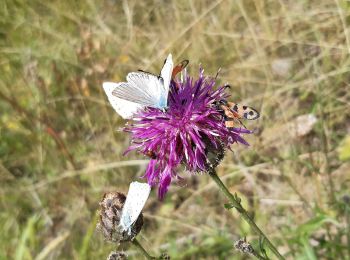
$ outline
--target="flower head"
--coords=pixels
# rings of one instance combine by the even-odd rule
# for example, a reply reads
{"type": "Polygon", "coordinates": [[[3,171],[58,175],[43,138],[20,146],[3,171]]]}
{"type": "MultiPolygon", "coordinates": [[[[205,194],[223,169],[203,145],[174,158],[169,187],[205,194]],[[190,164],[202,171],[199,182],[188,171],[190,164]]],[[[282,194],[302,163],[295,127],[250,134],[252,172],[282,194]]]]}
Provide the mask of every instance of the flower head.
{"type": "Polygon", "coordinates": [[[136,150],[152,158],[147,168],[145,175],[150,185],[159,184],[159,197],[163,198],[173,178],[179,178],[176,169],[182,163],[190,172],[207,171],[212,167],[216,167],[218,163],[223,157],[224,152],[232,144],[238,142],[248,145],[247,143],[241,136],[242,133],[250,133],[250,131],[240,128],[226,128],[223,114],[218,110],[217,106],[218,102],[224,100],[229,96],[224,92],[226,87],[221,87],[214,91],[215,79],[203,76],[203,71],[201,68],[198,80],[186,76],[183,82],[175,81],[171,81],[170,91],[168,99],[168,108],[164,111],[154,108],[148,108],[140,112],[134,116],[132,124],[124,129],[132,134],[132,144],[127,151],[136,150]]]}

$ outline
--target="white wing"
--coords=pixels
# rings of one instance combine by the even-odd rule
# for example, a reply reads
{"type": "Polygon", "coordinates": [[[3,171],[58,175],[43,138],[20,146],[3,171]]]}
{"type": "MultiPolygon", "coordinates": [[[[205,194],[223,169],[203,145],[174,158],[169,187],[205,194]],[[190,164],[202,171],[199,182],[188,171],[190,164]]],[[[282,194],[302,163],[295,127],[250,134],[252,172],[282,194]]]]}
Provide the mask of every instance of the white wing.
{"type": "Polygon", "coordinates": [[[154,75],[143,71],[136,72],[132,72],[127,75],[127,83],[121,83],[118,87],[113,90],[113,95],[119,98],[127,100],[141,105],[144,107],[148,106],[163,109],[167,107],[167,101],[168,97],[169,89],[173,67],[172,55],[170,53],[166,60],[159,76],[154,75]]]}
{"type": "Polygon", "coordinates": [[[120,98],[117,97],[112,94],[114,89],[118,88],[121,84],[126,84],[124,83],[103,82],[103,88],[107,96],[110,103],[116,112],[125,119],[128,119],[132,117],[138,110],[141,110],[145,107],[140,104],[139,104],[120,98]]]}
{"type": "Polygon", "coordinates": [[[127,83],[121,83],[118,87],[114,89],[113,94],[115,96],[132,102],[137,103],[143,106],[148,106],[162,109],[167,106],[167,94],[164,87],[162,78],[152,74],[145,72],[132,72],[127,75],[127,83]]]}
{"type": "Polygon", "coordinates": [[[172,56],[173,55],[169,54],[166,60],[160,73],[160,75],[163,79],[166,95],[168,95],[170,83],[172,75],[172,73],[174,65],[172,60],[172,56]]]}
{"type": "Polygon", "coordinates": [[[115,110],[125,119],[131,118],[138,110],[141,110],[148,106],[163,109],[167,107],[167,102],[173,67],[172,55],[169,54],[160,73],[160,77],[143,71],[137,72],[132,72],[127,75],[127,82],[116,83],[108,82],[102,84],[109,101],[115,110]]]}
{"type": "Polygon", "coordinates": [[[131,228],[132,224],[136,221],[140,214],[149,196],[151,189],[150,185],[146,183],[132,182],[130,185],[126,200],[123,208],[122,213],[120,220],[120,225],[124,231],[128,231],[129,234],[131,234],[131,228]]]}

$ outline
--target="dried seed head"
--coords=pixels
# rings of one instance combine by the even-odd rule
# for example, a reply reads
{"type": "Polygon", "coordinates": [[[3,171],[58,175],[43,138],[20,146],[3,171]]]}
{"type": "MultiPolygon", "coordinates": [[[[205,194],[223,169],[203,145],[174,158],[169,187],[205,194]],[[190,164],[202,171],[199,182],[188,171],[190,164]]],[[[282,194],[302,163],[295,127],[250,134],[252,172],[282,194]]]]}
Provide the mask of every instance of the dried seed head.
{"type": "Polygon", "coordinates": [[[255,253],[253,248],[248,241],[247,243],[245,239],[240,239],[234,243],[234,247],[239,251],[246,254],[253,254],[255,253]]]}
{"type": "Polygon", "coordinates": [[[107,258],[107,260],[123,260],[127,259],[127,254],[124,252],[118,252],[112,251],[107,258]]]}
{"type": "Polygon", "coordinates": [[[126,198],[124,194],[117,192],[110,192],[105,194],[101,202],[99,203],[101,208],[100,211],[100,220],[97,227],[103,234],[106,240],[117,243],[121,242],[130,241],[140,232],[143,224],[143,217],[141,213],[137,220],[133,225],[131,234],[128,234],[128,232],[122,230],[120,226],[119,226],[123,208],[126,198]]]}
{"type": "Polygon", "coordinates": [[[164,260],[170,260],[171,259],[169,255],[166,253],[162,253],[160,257],[159,258],[159,259],[164,260]]]}

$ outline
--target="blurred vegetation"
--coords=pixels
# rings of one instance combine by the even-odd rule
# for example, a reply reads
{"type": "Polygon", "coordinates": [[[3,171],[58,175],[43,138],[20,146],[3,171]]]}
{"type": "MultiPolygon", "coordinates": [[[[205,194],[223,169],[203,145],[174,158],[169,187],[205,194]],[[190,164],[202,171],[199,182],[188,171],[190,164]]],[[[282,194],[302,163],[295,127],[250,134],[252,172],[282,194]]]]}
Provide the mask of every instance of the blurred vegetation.
{"type": "MultiPolygon", "coordinates": [[[[119,130],[125,122],[110,108],[101,86],[103,80],[121,81],[129,71],[140,69],[158,72],[167,54],[172,52],[176,61],[189,58],[191,75],[197,76],[200,62],[208,75],[214,75],[221,66],[218,84],[230,82],[233,100],[256,107],[262,115],[258,122],[247,123],[248,128],[255,129],[255,134],[247,137],[251,147],[234,146],[217,171],[233,192],[237,192],[259,225],[288,259],[350,259],[350,161],[349,81],[350,47],[350,3],[344,0],[298,1],[225,0],[207,1],[125,1],[46,1],[2,0],[0,4],[0,208],[0,259],[104,259],[115,246],[105,242],[96,229],[98,203],[104,192],[114,190],[126,192],[130,181],[135,180],[144,172],[147,160],[134,152],[124,158],[122,154],[130,140],[119,130]]],[[[226,201],[207,175],[193,176],[183,173],[187,185],[173,184],[164,202],[159,202],[154,191],[145,208],[145,226],[138,239],[149,252],[155,255],[166,252],[174,259],[246,259],[233,248],[233,242],[244,236],[258,250],[259,240],[234,211],[225,210],[223,205],[226,201]]],[[[133,246],[123,245],[132,259],[141,259],[140,255],[133,246]]]]}

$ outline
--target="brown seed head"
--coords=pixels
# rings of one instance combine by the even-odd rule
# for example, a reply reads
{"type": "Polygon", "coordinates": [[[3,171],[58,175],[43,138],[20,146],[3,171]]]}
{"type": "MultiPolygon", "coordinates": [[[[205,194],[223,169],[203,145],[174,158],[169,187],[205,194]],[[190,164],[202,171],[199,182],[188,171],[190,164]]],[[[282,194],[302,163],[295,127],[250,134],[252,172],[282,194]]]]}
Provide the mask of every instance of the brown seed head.
{"type": "Polygon", "coordinates": [[[112,251],[108,257],[107,256],[107,260],[123,260],[127,259],[127,257],[126,253],[122,252],[118,252],[112,251]]]}
{"type": "Polygon", "coordinates": [[[100,220],[97,227],[108,241],[119,243],[120,242],[131,241],[140,231],[142,227],[143,223],[143,217],[141,213],[136,222],[132,225],[132,231],[130,235],[125,231],[123,231],[119,225],[123,207],[126,199],[125,195],[119,192],[110,192],[105,194],[103,198],[99,204],[101,208],[100,209],[100,220]]]}

